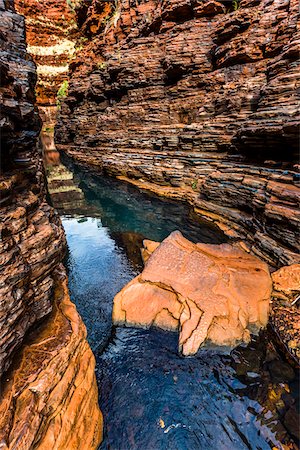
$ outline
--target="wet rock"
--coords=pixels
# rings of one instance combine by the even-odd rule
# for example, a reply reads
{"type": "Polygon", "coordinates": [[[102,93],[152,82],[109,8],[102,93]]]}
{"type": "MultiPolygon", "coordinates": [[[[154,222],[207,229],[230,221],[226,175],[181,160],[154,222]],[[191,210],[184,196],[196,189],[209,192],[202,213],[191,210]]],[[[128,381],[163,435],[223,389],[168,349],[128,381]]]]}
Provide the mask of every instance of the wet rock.
{"type": "Polygon", "coordinates": [[[248,342],[250,338],[250,330],[255,331],[267,325],[271,290],[271,280],[267,266],[256,258],[227,244],[218,245],[194,244],[187,240],[178,232],[174,232],[163,241],[150,257],[142,273],[128,284],[114,299],[113,318],[114,323],[148,328],[153,325],[168,330],[179,330],[179,349],[185,355],[195,354],[204,342],[209,341],[218,345],[235,345],[240,341],[248,342]]]}
{"type": "Polygon", "coordinates": [[[286,382],[286,383],[290,382],[295,378],[295,374],[294,371],[290,365],[279,360],[274,360],[268,364],[268,369],[271,375],[272,381],[275,383],[286,382]]]}

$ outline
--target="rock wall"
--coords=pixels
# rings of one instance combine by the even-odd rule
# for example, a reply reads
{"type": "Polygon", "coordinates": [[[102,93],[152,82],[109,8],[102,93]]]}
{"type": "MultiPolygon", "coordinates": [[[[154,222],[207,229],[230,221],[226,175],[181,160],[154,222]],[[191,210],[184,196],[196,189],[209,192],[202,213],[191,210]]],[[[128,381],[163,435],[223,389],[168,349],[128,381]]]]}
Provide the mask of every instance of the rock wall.
{"type": "Polygon", "coordinates": [[[28,45],[28,53],[31,55],[37,66],[38,81],[36,87],[37,101],[38,107],[56,106],[56,100],[57,92],[63,81],[68,79],[68,67],[69,61],[73,58],[75,51],[75,41],[76,27],[74,6],[76,2],[61,0],[45,0],[37,2],[32,0],[15,0],[16,11],[25,16],[26,24],[26,38],[28,45]]]}
{"type": "Polygon", "coordinates": [[[96,379],[94,374],[95,360],[91,350],[86,340],[86,329],[74,305],[69,298],[64,269],[60,267],[56,269],[55,279],[56,283],[53,310],[48,321],[37,329],[29,338],[27,343],[22,349],[19,355],[18,361],[6,375],[7,379],[0,397],[0,449],[37,449],[41,450],[96,449],[101,439],[102,429],[102,416],[98,408],[96,379]]]}
{"type": "Polygon", "coordinates": [[[297,138],[299,127],[299,111],[296,94],[296,85],[299,80],[299,67],[297,43],[298,0],[241,0],[236,11],[231,9],[232,2],[209,0],[161,0],[145,1],[121,0],[104,9],[103,2],[84,2],[78,12],[78,25],[89,41],[70,67],[69,95],[62,107],[56,137],[60,149],[78,161],[115,176],[122,176],[146,189],[189,201],[198,213],[214,221],[230,236],[243,241],[242,246],[260,256],[276,267],[299,261],[297,253],[299,238],[299,189],[297,185],[297,138]]]}
{"type": "Polygon", "coordinates": [[[36,78],[35,64],[26,52],[24,18],[15,12],[13,1],[0,1],[0,60],[2,83],[0,90],[1,130],[1,156],[0,199],[1,207],[0,230],[0,406],[1,413],[0,428],[0,447],[4,449],[57,448],[96,448],[101,439],[102,417],[98,407],[93,355],[87,343],[84,325],[67,295],[66,277],[60,266],[65,250],[65,235],[58,215],[46,200],[45,181],[41,155],[36,143],[40,127],[40,121],[34,105],[35,96],[34,89],[36,78]]]}
{"type": "Polygon", "coordinates": [[[8,1],[0,0],[1,27],[0,44],[0,70],[1,76],[0,99],[1,106],[0,115],[0,120],[1,132],[0,136],[1,152],[1,172],[9,168],[14,159],[25,158],[30,154],[40,131],[40,122],[37,111],[34,107],[34,99],[35,101],[34,89],[36,81],[36,72],[34,62],[29,58],[27,58],[25,37],[24,32],[24,18],[16,13],[12,1],[8,1]]]}

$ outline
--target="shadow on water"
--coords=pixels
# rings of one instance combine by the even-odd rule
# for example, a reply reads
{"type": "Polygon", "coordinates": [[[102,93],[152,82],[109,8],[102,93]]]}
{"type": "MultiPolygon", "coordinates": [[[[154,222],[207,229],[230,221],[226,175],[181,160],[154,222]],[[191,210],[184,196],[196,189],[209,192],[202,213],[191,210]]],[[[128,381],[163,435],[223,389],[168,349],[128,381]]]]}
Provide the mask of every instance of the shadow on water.
{"type": "Polygon", "coordinates": [[[142,267],[139,250],[143,239],[161,240],[177,228],[189,239],[196,242],[220,243],[226,241],[224,235],[205,221],[196,221],[187,206],[146,195],[129,185],[94,175],[75,166],[70,162],[48,164],[47,173],[52,201],[60,213],[66,233],[69,249],[66,263],[68,268],[70,293],[87,327],[89,342],[95,354],[100,406],[104,416],[104,440],[100,449],[128,450],[148,450],[244,449],[297,448],[295,443],[298,431],[296,408],[299,404],[296,375],[293,369],[282,360],[265,333],[253,340],[248,347],[240,347],[231,353],[213,349],[204,349],[194,358],[181,358],[177,352],[178,338],[175,333],[127,328],[112,328],[111,320],[112,304],[115,294],[130,280],[139,273],[142,267]]]}

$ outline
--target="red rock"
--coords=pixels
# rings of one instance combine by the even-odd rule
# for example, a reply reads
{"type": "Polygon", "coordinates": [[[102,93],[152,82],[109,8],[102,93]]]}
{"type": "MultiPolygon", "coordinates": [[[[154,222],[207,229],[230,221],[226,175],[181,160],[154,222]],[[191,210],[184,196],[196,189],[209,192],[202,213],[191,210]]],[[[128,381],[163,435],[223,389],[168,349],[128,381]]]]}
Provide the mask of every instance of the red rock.
{"type": "Polygon", "coordinates": [[[60,265],[64,255],[66,242],[62,225],[58,214],[46,201],[45,181],[41,155],[36,145],[40,127],[34,103],[35,98],[34,91],[36,76],[34,63],[26,52],[24,19],[15,12],[13,1],[0,1],[0,66],[4,73],[3,84],[0,89],[1,129],[1,150],[0,199],[1,205],[0,234],[0,375],[1,379],[0,400],[0,447],[4,449],[75,449],[79,448],[96,449],[102,437],[102,416],[98,406],[96,380],[94,371],[95,361],[87,341],[85,328],[68,296],[65,273],[60,265]]]}
{"type": "Polygon", "coordinates": [[[257,330],[266,326],[268,321],[269,303],[271,291],[271,278],[266,264],[254,257],[228,244],[217,245],[201,244],[194,244],[185,239],[179,232],[174,232],[159,245],[148,260],[143,272],[126,286],[122,290],[114,299],[113,318],[114,323],[148,328],[153,325],[168,330],[179,330],[179,349],[185,355],[195,354],[206,340],[218,345],[234,345],[242,341],[248,342],[250,335],[249,330],[257,330]]]}
{"type": "Polygon", "coordinates": [[[95,359],[86,340],[86,330],[82,321],[69,297],[64,269],[60,275],[56,274],[55,285],[55,296],[52,313],[45,323],[42,330],[31,339],[31,343],[24,346],[19,354],[19,360],[6,375],[7,382],[3,384],[0,397],[0,436],[1,448],[8,450],[19,448],[26,450],[37,446],[40,450],[59,449],[97,449],[102,437],[103,418],[98,406],[98,394],[94,370],[95,366],[95,359]]]}
{"type": "Polygon", "coordinates": [[[160,244],[160,242],[157,242],[145,239],[143,242],[143,246],[141,249],[141,254],[144,262],[145,264],[151,255],[156,249],[160,244]]]}
{"type": "MultiPolygon", "coordinates": [[[[220,225],[229,236],[234,235],[255,253],[276,267],[299,262],[298,246],[300,225],[298,216],[299,188],[296,184],[297,174],[291,163],[298,160],[299,117],[296,85],[299,80],[299,65],[297,49],[297,36],[298,1],[292,0],[284,3],[273,0],[241,1],[239,10],[228,13],[224,10],[223,3],[214,0],[195,2],[188,0],[127,2],[122,0],[116,21],[112,22],[113,12],[107,12],[107,19],[110,25],[105,31],[100,27],[92,37],[87,30],[90,22],[97,14],[95,1],[86,10],[82,9],[80,30],[90,39],[71,66],[69,96],[61,109],[59,125],[56,132],[59,148],[78,161],[115,176],[123,176],[139,186],[144,179],[144,188],[172,197],[188,201],[204,216],[220,225]],[[263,161],[273,161],[271,166],[263,161]]],[[[97,17],[101,17],[103,6],[97,17]]]]}

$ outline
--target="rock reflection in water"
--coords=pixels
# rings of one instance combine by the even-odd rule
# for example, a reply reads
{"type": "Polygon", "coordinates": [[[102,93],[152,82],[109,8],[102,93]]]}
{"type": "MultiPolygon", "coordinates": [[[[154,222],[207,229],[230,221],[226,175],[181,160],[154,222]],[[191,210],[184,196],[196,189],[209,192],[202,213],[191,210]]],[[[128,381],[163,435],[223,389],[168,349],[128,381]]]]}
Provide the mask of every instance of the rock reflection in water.
{"type": "Polygon", "coordinates": [[[297,398],[295,373],[286,368],[284,377],[283,362],[268,342],[266,337],[262,337],[248,347],[236,349],[231,356],[212,350],[203,350],[194,358],[181,358],[177,352],[178,335],[155,330],[149,331],[119,328],[112,330],[111,321],[112,302],[116,293],[140,271],[139,249],[143,238],[161,240],[175,229],[181,230],[186,237],[193,241],[221,243],[225,241],[223,234],[205,222],[194,223],[186,206],[144,195],[131,186],[96,176],[81,170],[64,161],[65,170],[72,174],[69,179],[83,194],[82,199],[58,204],[68,240],[69,254],[67,259],[70,294],[87,326],[89,341],[96,356],[100,406],[104,414],[105,434],[101,449],[128,450],[154,450],[175,449],[182,450],[215,449],[269,449],[275,447],[279,449],[296,448],[289,438],[297,434],[295,423],[297,398]],[[288,443],[291,447],[283,447],[281,443],[288,443]]]}

